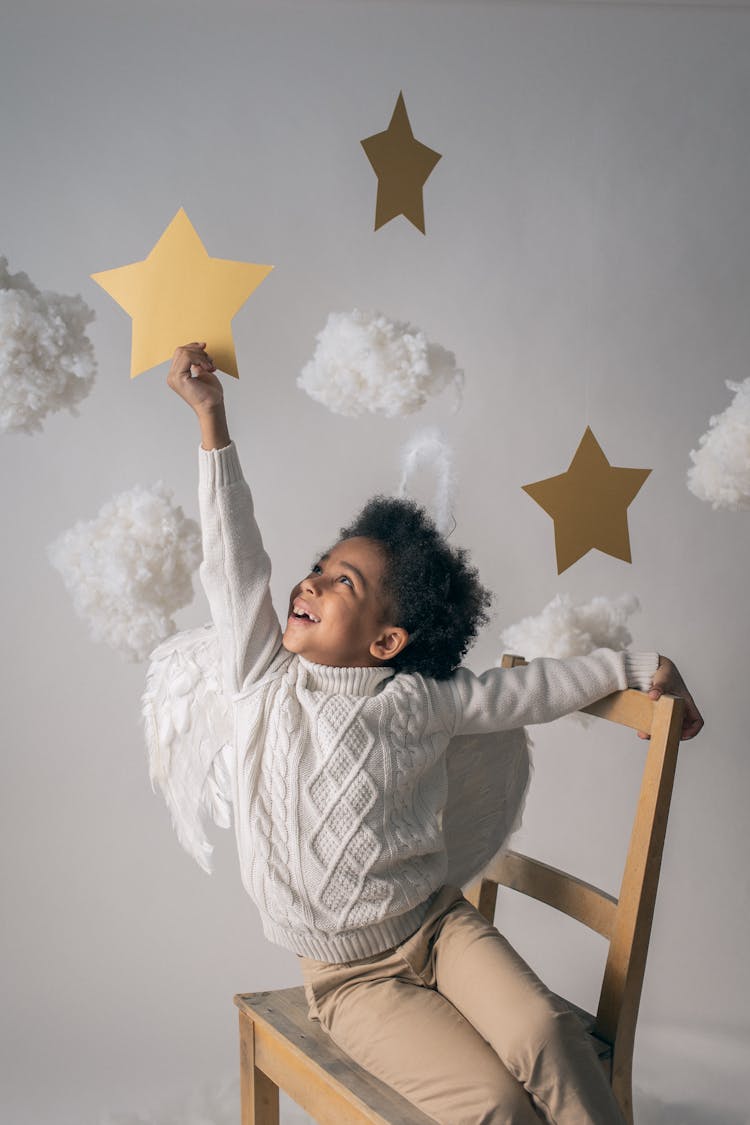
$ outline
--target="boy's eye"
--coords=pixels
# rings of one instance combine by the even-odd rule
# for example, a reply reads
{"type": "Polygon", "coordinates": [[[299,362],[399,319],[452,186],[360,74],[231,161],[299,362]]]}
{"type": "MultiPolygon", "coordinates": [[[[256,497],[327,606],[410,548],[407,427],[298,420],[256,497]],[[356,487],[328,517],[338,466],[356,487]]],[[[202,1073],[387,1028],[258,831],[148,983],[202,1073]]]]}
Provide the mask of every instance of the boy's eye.
{"type": "MultiPolygon", "coordinates": [[[[355,588],[351,579],[348,575],[343,574],[338,577],[337,581],[348,585],[353,591],[355,588]]],[[[310,567],[310,573],[317,575],[323,573],[322,566],[316,563],[310,567]]]]}

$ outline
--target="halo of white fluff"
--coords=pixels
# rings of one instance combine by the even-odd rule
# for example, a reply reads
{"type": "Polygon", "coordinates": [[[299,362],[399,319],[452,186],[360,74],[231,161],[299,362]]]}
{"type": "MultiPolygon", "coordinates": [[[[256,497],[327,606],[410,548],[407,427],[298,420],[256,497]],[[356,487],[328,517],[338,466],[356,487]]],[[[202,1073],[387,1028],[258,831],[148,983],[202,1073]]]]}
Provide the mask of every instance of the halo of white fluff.
{"type": "Polygon", "coordinates": [[[734,399],[721,414],[711,416],[709,430],[700,437],[698,450],[689,452],[694,465],[687,472],[688,489],[699,498],[710,502],[715,509],[750,510],[750,376],[741,383],[726,381],[727,387],[736,393],[734,399]]]}
{"type": "Polygon", "coordinates": [[[96,367],[92,345],[84,331],[95,315],[80,296],[67,296],[52,292],[40,292],[25,273],[10,274],[6,257],[0,258],[0,431],[33,433],[42,429],[41,421],[49,413],[65,408],[76,414],[76,405],[89,393],[95,377],[96,367]]]}
{"type": "Polygon", "coordinates": [[[432,468],[435,475],[435,488],[432,506],[432,513],[438,531],[445,536],[452,530],[456,483],[452,450],[444,436],[438,429],[428,428],[415,433],[402,450],[402,475],[398,491],[399,498],[407,496],[409,488],[418,469],[423,465],[432,468]]]}
{"type": "Polygon", "coordinates": [[[391,321],[381,314],[364,312],[356,309],[349,313],[330,313],[324,327],[317,336],[314,354],[297,379],[297,385],[315,400],[335,413],[355,417],[370,413],[391,417],[412,413],[420,409],[429,398],[453,384],[459,401],[463,373],[456,365],[455,355],[439,345],[430,343],[421,330],[405,322],[391,321]]]}
{"type": "Polygon", "coordinates": [[[201,559],[200,531],[197,522],[184,516],[182,509],[172,503],[172,492],[161,481],[150,488],[137,486],[108,500],[93,520],[77,522],[48,547],[49,560],[60,573],[78,614],[87,621],[92,639],[107,644],[133,662],[144,660],[155,646],[176,630],[171,614],[193,600],[192,575],[201,559]]]}
{"type": "Polygon", "coordinates": [[[544,656],[561,659],[587,654],[600,647],[622,650],[632,643],[632,637],[625,624],[628,617],[641,608],[637,597],[632,594],[624,594],[614,599],[599,595],[584,603],[574,603],[570,594],[557,594],[538,615],[529,616],[503,630],[500,637],[503,651],[521,655],[528,660],[544,656]]]}

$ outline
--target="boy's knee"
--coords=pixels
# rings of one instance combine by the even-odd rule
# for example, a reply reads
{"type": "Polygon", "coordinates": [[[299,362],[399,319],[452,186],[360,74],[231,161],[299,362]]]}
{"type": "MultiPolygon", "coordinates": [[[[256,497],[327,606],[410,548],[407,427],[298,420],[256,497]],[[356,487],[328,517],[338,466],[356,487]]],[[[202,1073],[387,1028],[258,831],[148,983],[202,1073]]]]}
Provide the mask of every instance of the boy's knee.
{"type": "Polygon", "coordinates": [[[550,1048],[564,1051],[565,1045],[576,1041],[580,1042],[586,1035],[583,1025],[578,1017],[560,1001],[551,997],[539,997],[537,1001],[528,1007],[518,1028],[520,1041],[533,1058],[550,1048]]]}
{"type": "Polygon", "coordinates": [[[523,1050],[526,1060],[522,1064],[523,1080],[534,1084],[548,1067],[553,1069],[564,1068],[569,1060],[581,1058],[581,1052],[591,1052],[592,1059],[596,1056],[588,1040],[586,1029],[577,1015],[563,1004],[554,1001],[549,1005],[536,1008],[526,1029],[527,1038],[523,1050]]]}

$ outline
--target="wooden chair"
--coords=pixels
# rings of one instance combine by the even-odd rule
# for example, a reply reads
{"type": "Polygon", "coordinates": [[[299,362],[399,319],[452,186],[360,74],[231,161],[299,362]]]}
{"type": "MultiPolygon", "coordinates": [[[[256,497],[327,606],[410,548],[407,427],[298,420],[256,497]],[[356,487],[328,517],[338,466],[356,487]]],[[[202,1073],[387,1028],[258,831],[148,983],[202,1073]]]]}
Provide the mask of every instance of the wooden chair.
{"type": "MultiPolygon", "coordinates": [[[[631,1078],[634,1038],[675,769],[683,711],[683,700],[663,694],[655,703],[644,693],[625,689],[584,709],[587,713],[650,734],[639,799],[618,899],[564,872],[513,851],[503,853],[481,879],[463,892],[488,920],[494,920],[498,884],[513,888],[568,914],[608,939],[609,947],[596,1017],[566,1001],[583,1021],[628,1123],[633,1123],[631,1078]]],[[[233,999],[239,1010],[242,1125],[279,1125],[279,1087],[321,1125],[432,1125],[435,1121],[360,1067],[339,1050],[319,1024],[308,1019],[304,988],[300,987],[238,995],[233,999]]],[[[503,668],[525,663],[521,657],[505,655],[503,668]]]]}

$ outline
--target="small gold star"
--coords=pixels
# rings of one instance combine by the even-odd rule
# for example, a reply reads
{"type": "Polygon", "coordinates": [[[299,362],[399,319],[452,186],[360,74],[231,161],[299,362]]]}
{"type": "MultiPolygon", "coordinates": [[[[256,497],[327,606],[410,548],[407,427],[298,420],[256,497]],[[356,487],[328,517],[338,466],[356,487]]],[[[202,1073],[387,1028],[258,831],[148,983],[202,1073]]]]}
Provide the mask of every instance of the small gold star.
{"type": "Polygon", "coordinates": [[[146,259],[132,264],[90,275],[132,318],[131,378],[169,359],[176,347],[190,340],[204,340],[217,368],[238,378],[236,358],[231,328],[231,319],[274,267],[209,257],[185,210],[180,208],[146,259]]]}
{"type": "Polygon", "coordinates": [[[567,472],[522,487],[554,520],[558,575],[591,550],[596,549],[627,562],[631,562],[627,509],[652,470],[614,467],[609,464],[591,429],[587,427],[567,472]]]}
{"type": "Polygon", "coordinates": [[[375,231],[401,213],[424,234],[425,230],[423,195],[423,187],[441,155],[415,139],[411,129],[402,93],[400,92],[388,129],[360,141],[378,178],[375,224],[375,231]]]}

